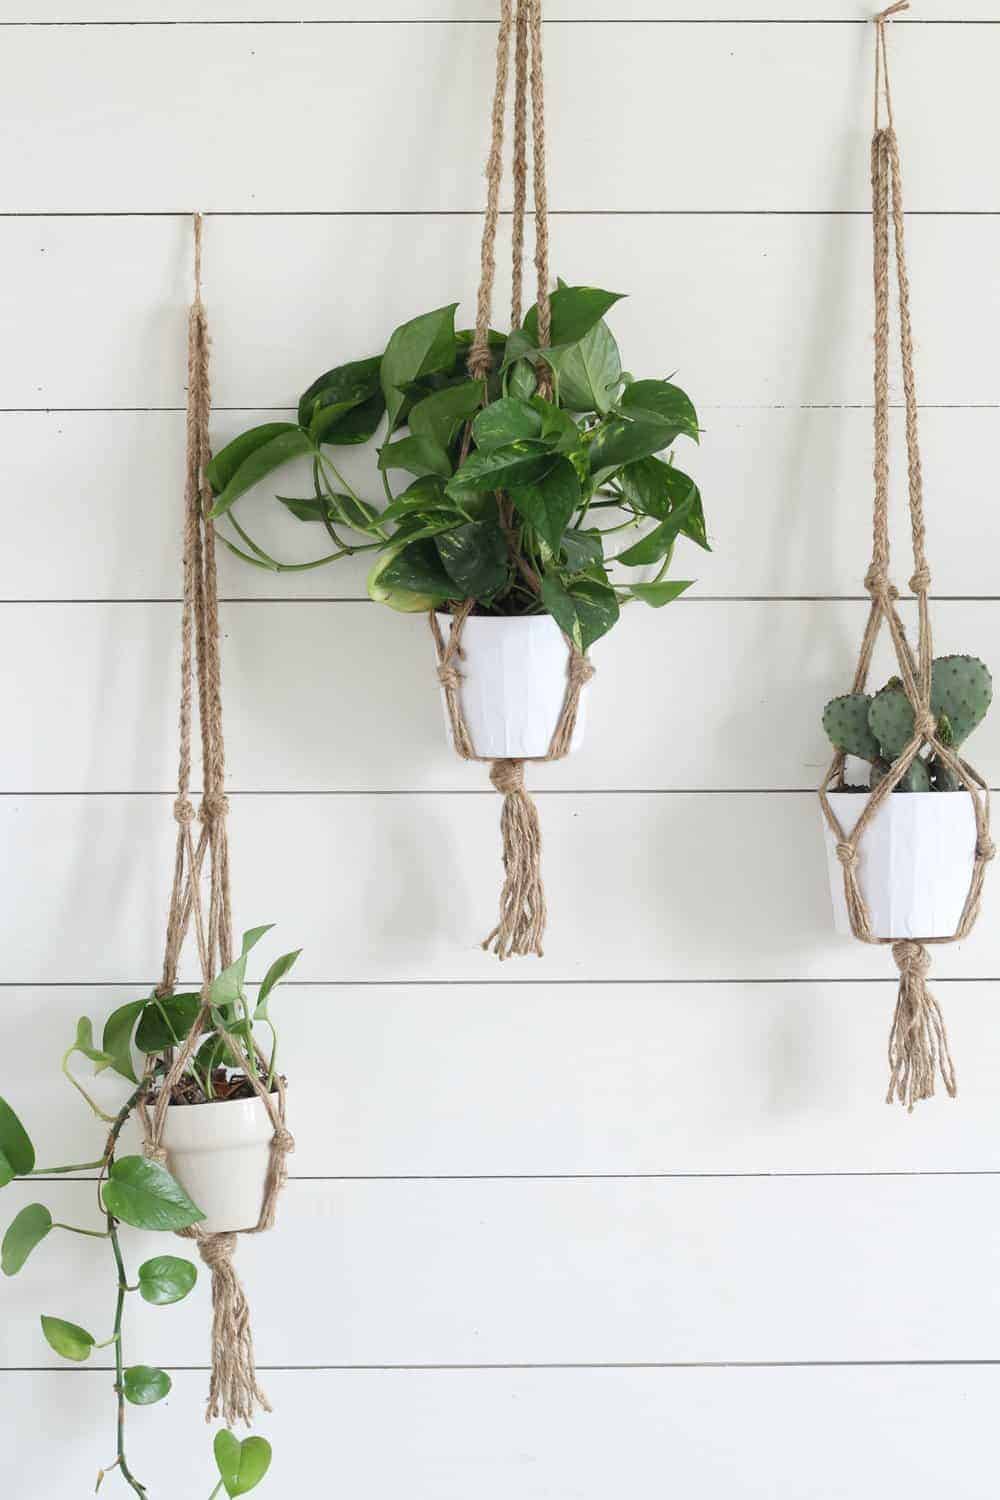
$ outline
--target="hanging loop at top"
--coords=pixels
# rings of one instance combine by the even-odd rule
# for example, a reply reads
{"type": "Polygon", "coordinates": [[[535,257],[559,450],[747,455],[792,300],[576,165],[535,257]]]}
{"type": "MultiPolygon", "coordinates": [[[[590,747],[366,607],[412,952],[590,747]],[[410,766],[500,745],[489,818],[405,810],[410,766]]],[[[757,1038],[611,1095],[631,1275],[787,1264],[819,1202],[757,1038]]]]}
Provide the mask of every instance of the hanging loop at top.
{"type": "MultiPolygon", "coordinates": [[[[535,214],[535,263],[537,279],[538,345],[544,348],[549,344],[551,315],[549,302],[548,227],[541,0],[516,0],[516,24],[513,169],[514,173],[514,212],[512,272],[512,328],[520,324],[522,307],[523,238],[527,179],[526,130],[529,93],[532,119],[533,191],[535,214]]],[[[503,164],[503,146],[511,31],[515,28],[515,0],[501,0],[496,57],[496,76],[493,96],[491,142],[486,166],[487,194],[481,249],[481,272],[478,292],[475,335],[468,359],[469,374],[480,379],[490,372],[489,332],[496,265],[495,254],[503,164]]]]}
{"type": "Polygon", "coordinates": [[[876,29],[874,112],[874,130],[878,131],[880,122],[879,111],[880,94],[884,92],[888,125],[892,127],[893,119],[885,34],[885,23],[898,13],[909,8],[909,0],[896,0],[894,3],[879,13],[873,18],[876,29]]]}

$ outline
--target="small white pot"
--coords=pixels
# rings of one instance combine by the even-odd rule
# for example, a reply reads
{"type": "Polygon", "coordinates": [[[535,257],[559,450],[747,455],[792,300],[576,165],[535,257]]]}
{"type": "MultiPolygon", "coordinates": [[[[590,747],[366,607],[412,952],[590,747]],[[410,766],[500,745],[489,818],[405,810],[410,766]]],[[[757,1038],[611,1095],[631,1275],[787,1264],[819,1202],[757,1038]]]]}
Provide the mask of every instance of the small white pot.
{"type": "MultiPolygon", "coordinates": [[[[464,655],[456,662],[461,676],[461,702],[475,752],[481,758],[545,758],[562,709],[568,684],[569,645],[551,615],[505,617],[471,615],[464,621],[461,642],[464,655]]],[[[583,742],[586,687],[582,692],[571,748],[578,749],[583,742]]],[[[449,636],[453,617],[440,612],[438,619],[445,641],[449,636]]],[[[450,737],[451,727],[445,711],[446,724],[450,737]]]]}
{"type": "MultiPolygon", "coordinates": [[[[966,792],[894,793],[887,797],[864,832],[858,848],[858,872],[860,888],[868,906],[873,936],[891,939],[949,937],[956,932],[972,879],[977,833],[973,802],[966,792]]],[[[835,851],[837,840],[823,818],[836,931],[849,935],[851,931],[844,890],[843,869],[835,851]]],[[[868,794],[830,793],[830,802],[846,836],[852,832],[868,801],[868,794]]]]}
{"type": "Polygon", "coordinates": [[[274,1130],[263,1100],[257,1098],[217,1101],[193,1105],[168,1106],[161,1140],[169,1155],[168,1167],[206,1218],[198,1226],[208,1234],[254,1229],[260,1217],[274,1130]]]}

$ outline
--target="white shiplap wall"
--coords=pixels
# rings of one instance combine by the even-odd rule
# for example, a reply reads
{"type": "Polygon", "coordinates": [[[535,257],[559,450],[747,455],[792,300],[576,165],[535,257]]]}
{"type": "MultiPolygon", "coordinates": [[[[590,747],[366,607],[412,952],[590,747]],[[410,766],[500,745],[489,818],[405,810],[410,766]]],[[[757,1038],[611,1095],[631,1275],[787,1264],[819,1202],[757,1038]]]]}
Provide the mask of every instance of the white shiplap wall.
{"type": "MultiPolygon", "coordinates": [[[[570,762],[538,770],[552,915],[546,959],[500,969],[475,947],[496,900],[498,799],[446,749],[422,625],[367,605],[360,570],[275,579],[221,558],[237,912],[306,949],[281,1005],[299,1148],[279,1231],[241,1249],[275,1413],[272,1494],[347,1493],[359,1500],[653,1500],[832,1500],[887,1492],[986,1500],[1000,1371],[997,930],[988,913],[974,939],[935,958],[963,1091],[908,1118],[882,1104],[891,961],[831,936],[814,786],[825,757],[817,707],[849,674],[860,628],[870,485],[870,296],[867,154],[872,35],[856,0],[550,0],[547,40],[555,269],[630,293],[613,318],[631,369],[677,368],[707,427],[698,462],[716,547],[690,597],[663,614],[636,613],[599,650],[589,742],[570,762]]],[[[214,339],[215,442],[293,401],[318,368],[371,352],[404,317],[474,290],[494,0],[29,0],[1,0],[0,441],[8,476],[0,568],[3,890],[0,1088],[31,1121],[45,1159],[74,1150],[82,1119],[56,1068],[77,1014],[105,1014],[155,973],[166,890],[176,691],[177,555],[190,208],[206,210],[206,281],[214,339]]],[[[939,646],[997,657],[999,523],[992,493],[1000,414],[998,0],[926,0],[891,36],[904,157],[939,646]]],[[[49,1241],[20,1280],[0,1288],[0,1493],[38,1500],[78,1496],[110,1452],[108,1373],[57,1368],[34,1322],[42,1308],[100,1326],[108,1294],[103,1246],[49,1241]]],[[[204,1287],[181,1309],[136,1311],[134,1358],[171,1365],[176,1389],[165,1407],[129,1412],[135,1465],[156,1496],[198,1500],[211,1486],[200,1413],[206,1352],[204,1287]]],[[[5,1217],[36,1195],[86,1216],[92,1188],[54,1182],[4,1194],[5,1217]]],[[[256,524],[288,554],[303,543],[254,499],[256,524]]],[[[1000,727],[977,738],[979,765],[1000,782],[1000,727]]]]}

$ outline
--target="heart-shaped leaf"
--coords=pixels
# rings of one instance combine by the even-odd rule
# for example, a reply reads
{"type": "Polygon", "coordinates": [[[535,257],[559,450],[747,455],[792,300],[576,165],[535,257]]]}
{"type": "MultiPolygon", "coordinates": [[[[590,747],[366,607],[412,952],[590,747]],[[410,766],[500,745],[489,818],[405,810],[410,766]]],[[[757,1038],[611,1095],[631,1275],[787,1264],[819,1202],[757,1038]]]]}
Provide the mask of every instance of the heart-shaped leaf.
{"type": "Polygon", "coordinates": [[[391,336],[381,359],[380,377],[388,414],[388,430],[394,430],[406,399],[402,386],[429,374],[450,371],[455,363],[456,345],[454,325],[455,303],[432,311],[407,322],[396,329],[391,336]]]}
{"type": "Polygon", "coordinates": [[[509,490],[510,498],[521,516],[535,528],[553,551],[558,552],[564,531],[581,501],[581,489],[576,470],[567,458],[559,456],[547,474],[538,482],[523,486],[512,486],[509,490]]]}
{"type": "Polygon", "coordinates": [[[260,985],[254,1019],[264,1020],[268,1018],[268,998],[275,987],[287,974],[294,965],[302,950],[300,949],[281,956],[272,963],[260,985]]]}
{"type": "Polygon", "coordinates": [[[446,486],[447,494],[460,496],[469,491],[495,490],[539,481],[554,466],[557,456],[540,440],[520,440],[504,447],[489,451],[476,451],[470,454],[446,486]]]}
{"type": "Polygon", "coordinates": [[[313,444],[308,434],[294,424],[265,424],[270,430],[266,438],[251,445],[250,440],[254,435],[263,433],[265,429],[259,428],[245,434],[221,453],[207,468],[206,474],[217,498],[210,514],[213,519],[226,513],[239,497],[276,469],[292,459],[313,451],[313,444]],[[215,484],[223,473],[229,473],[232,462],[230,451],[239,443],[246,443],[246,455],[231,474],[220,493],[215,484]]]}
{"type": "Polygon", "coordinates": [[[695,408],[684,391],[665,380],[643,380],[629,383],[623,391],[620,403],[621,410],[629,415],[656,418],[669,430],[670,435],[661,446],[668,446],[677,436],[685,435],[699,442],[699,428],[695,408]]]}
{"type": "Polygon", "coordinates": [[[484,452],[491,452],[506,447],[519,440],[540,438],[543,424],[541,415],[528,401],[509,396],[490,404],[480,412],[473,423],[472,434],[477,450],[484,452]]]}
{"type": "Polygon", "coordinates": [[[386,444],[379,451],[378,466],[381,471],[401,469],[420,477],[430,475],[449,477],[452,472],[452,463],[446,450],[433,437],[410,433],[411,435],[386,444]]]}
{"type": "Polygon", "coordinates": [[[655,608],[659,608],[676,599],[692,585],[693,580],[662,580],[654,583],[634,584],[629,588],[632,595],[655,608]]]}
{"type": "Polygon", "coordinates": [[[484,396],[484,386],[482,380],[466,380],[426,396],[411,408],[408,419],[411,434],[431,439],[438,447],[447,450],[467,420],[479,410],[484,396]]]}
{"type": "Polygon", "coordinates": [[[143,1299],[152,1305],[168,1305],[182,1300],[193,1288],[197,1279],[197,1268],[192,1262],[183,1258],[165,1255],[152,1258],[141,1265],[138,1271],[138,1288],[143,1299]]]}
{"type": "Polygon", "coordinates": [[[6,1101],[0,1096],[0,1187],[5,1186],[15,1176],[26,1175],[34,1169],[36,1161],[34,1147],[18,1116],[6,1101]]]}
{"type": "Polygon", "coordinates": [[[42,1315],[40,1320],[43,1333],[47,1341],[54,1351],[62,1357],[77,1362],[85,1361],[89,1356],[94,1346],[95,1341],[92,1335],[80,1326],[58,1318],[42,1315]]]}
{"type": "Polygon", "coordinates": [[[334,413],[341,414],[355,407],[379,392],[380,357],[376,356],[336,367],[319,376],[301,396],[298,407],[298,422],[301,427],[308,428],[319,413],[327,413],[327,421],[332,422],[334,413]]]}
{"type": "Polygon", "coordinates": [[[454,583],[451,593],[459,597],[486,597],[503,587],[508,575],[508,548],[505,536],[495,519],[467,523],[449,530],[436,538],[437,551],[447,573],[454,583]]]}
{"type": "Polygon", "coordinates": [[[170,1173],[160,1163],[137,1156],[127,1156],[114,1162],[102,1191],[105,1209],[116,1218],[137,1228],[174,1231],[188,1227],[205,1217],[170,1173]]]}
{"type": "Polygon", "coordinates": [[[619,617],[619,605],[615,591],[606,584],[584,577],[562,580],[554,573],[547,573],[542,581],[542,598],[546,607],[563,631],[582,652],[612,627],[619,617]]]}
{"type": "Polygon", "coordinates": [[[42,1204],[31,1204],[22,1209],[11,1223],[4,1237],[0,1251],[0,1267],[5,1275],[12,1276],[20,1271],[33,1250],[50,1233],[53,1223],[49,1210],[42,1204]]]}
{"type": "Polygon", "coordinates": [[[564,348],[545,351],[544,357],[557,374],[559,399],[563,407],[570,411],[606,413],[610,408],[621,379],[621,360],[617,344],[607,324],[602,319],[579,341],[564,348]]]}
{"type": "MultiPolygon", "coordinates": [[[[432,596],[442,600],[456,597],[456,587],[443,565],[434,543],[428,539],[408,543],[392,554],[378,570],[377,582],[381,589],[389,590],[399,588],[421,596],[432,596]]],[[[372,580],[368,583],[370,593],[372,580]]],[[[423,604],[424,610],[430,606],[423,604]]]]}
{"type": "Polygon", "coordinates": [[[95,1046],[92,1023],[88,1017],[82,1017],[78,1019],[74,1048],[94,1063],[98,1074],[111,1064],[111,1059],[103,1051],[95,1046]]]}
{"type": "Polygon", "coordinates": [[[154,1054],[181,1044],[189,1033],[201,1009],[201,995],[196,993],[184,993],[161,998],[156,997],[146,1002],[136,1031],[135,1042],[140,1051],[147,1054],[154,1054]]]}
{"type": "Polygon", "coordinates": [[[214,1453],[219,1473],[228,1496],[235,1497],[248,1493],[265,1477],[271,1462],[272,1452],[270,1444],[260,1436],[251,1436],[241,1441],[228,1429],[222,1429],[216,1435],[214,1442],[214,1453]]]}
{"type": "MultiPolygon", "coordinates": [[[[561,286],[550,295],[551,328],[549,342],[552,347],[579,342],[623,295],[587,286],[561,286]]],[[[538,340],[538,319],[537,306],[533,306],[524,318],[523,328],[535,344],[538,340]]]]}
{"type": "Polygon", "coordinates": [[[137,1020],[147,1005],[147,1000],[139,1000],[122,1005],[110,1015],[105,1024],[102,1039],[102,1050],[109,1058],[111,1067],[130,1082],[138,1083],[134,1068],[132,1052],[132,1036],[137,1020]]]}
{"type": "Polygon", "coordinates": [[[693,487],[688,498],[674,509],[667,518],[637,542],[613,559],[627,566],[644,566],[658,562],[669,554],[684,525],[686,518],[695,502],[696,492],[693,487]]]}
{"type": "Polygon", "coordinates": [[[123,1391],[126,1399],[131,1403],[137,1405],[147,1405],[154,1404],[164,1398],[170,1391],[172,1383],[170,1377],[164,1370],[144,1365],[137,1365],[125,1369],[123,1373],[123,1391]]]}

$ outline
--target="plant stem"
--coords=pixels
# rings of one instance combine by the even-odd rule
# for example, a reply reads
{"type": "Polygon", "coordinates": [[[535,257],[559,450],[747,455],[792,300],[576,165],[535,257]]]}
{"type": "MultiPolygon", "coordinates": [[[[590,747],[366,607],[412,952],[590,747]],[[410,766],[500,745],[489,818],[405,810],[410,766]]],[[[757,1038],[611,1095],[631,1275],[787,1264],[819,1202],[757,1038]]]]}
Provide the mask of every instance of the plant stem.
{"type": "Polygon", "coordinates": [[[51,1227],[60,1229],[77,1234],[86,1236],[105,1239],[109,1237],[106,1231],[101,1231],[86,1229],[70,1225],[62,1222],[54,1221],[51,1227]]]}
{"type": "MultiPolygon", "coordinates": [[[[125,1297],[129,1287],[118,1235],[118,1225],[112,1214],[105,1209],[107,1236],[111,1242],[116,1268],[118,1282],[113,1336],[115,1351],[117,1414],[116,1434],[117,1440],[117,1462],[123,1476],[134,1492],[145,1500],[147,1490],[130,1471],[125,1454],[125,1420],[124,1365],[122,1346],[122,1325],[125,1297]]],[[[115,1150],[119,1136],[134,1107],[150,1088],[153,1078],[144,1078],[113,1120],[107,1143],[103,1165],[108,1171],[113,1164],[115,1150]]]]}
{"type": "Polygon", "coordinates": [[[223,1481],[221,1477],[209,1497],[209,1500],[215,1500],[223,1486],[223,1481]]]}
{"type": "Polygon", "coordinates": [[[38,1176],[59,1175],[71,1172],[98,1169],[104,1165],[104,1157],[100,1159],[85,1163],[78,1163],[51,1167],[35,1168],[25,1176],[38,1176]]]}
{"type": "Polygon", "coordinates": [[[269,1064],[267,1083],[267,1090],[269,1093],[273,1090],[278,1046],[278,1039],[276,1029],[268,1017],[266,1023],[271,1033],[272,1039],[272,1046],[269,1064]]]}
{"type": "Polygon", "coordinates": [[[69,1069],[68,1064],[70,1058],[76,1050],[75,1043],[64,1054],[61,1065],[64,1075],[85,1100],[92,1111],[99,1119],[109,1124],[114,1123],[115,1117],[104,1112],[95,1102],[69,1069]]]}

